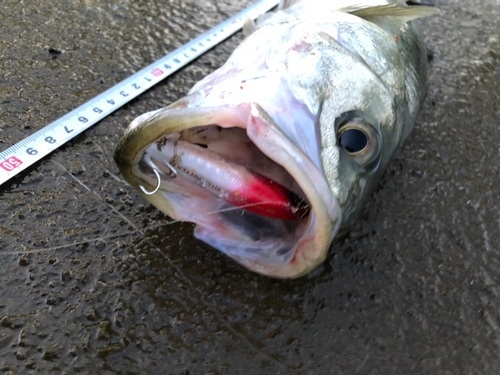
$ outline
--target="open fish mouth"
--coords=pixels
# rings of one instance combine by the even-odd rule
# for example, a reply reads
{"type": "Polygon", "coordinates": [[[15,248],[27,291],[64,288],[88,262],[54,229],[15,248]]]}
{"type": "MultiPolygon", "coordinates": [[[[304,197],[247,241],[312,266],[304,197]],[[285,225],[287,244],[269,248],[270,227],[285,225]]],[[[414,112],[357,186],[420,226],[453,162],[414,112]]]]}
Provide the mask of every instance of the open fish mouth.
{"type": "Polygon", "coordinates": [[[277,125],[269,115],[256,103],[246,103],[213,107],[186,107],[175,103],[169,107],[142,115],[132,122],[115,150],[114,157],[124,177],[153,204],[174,219],[196,223],[195,237],[218,249],[249,269],[268,276],[284,278],[304,275],[323,261],[341,220],[340,207],[330,189],[323,173],[305,152],[298,147],[277,125]]]}

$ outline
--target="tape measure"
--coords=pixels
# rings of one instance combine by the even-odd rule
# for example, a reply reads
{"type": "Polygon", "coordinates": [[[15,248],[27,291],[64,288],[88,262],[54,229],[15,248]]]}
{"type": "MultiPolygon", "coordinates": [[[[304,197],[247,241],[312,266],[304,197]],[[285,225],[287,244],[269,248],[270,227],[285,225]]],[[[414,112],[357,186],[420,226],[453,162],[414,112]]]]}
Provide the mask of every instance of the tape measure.
{"type": "Polygon", "coordinates": [[[16,175],[119,108],[176,71],[241,29],[246,18],[254,19],[276,6],[280,0],[261,0],[227,20],[143,69],[45,127],[0,153],[0,185],[16,175]]]}

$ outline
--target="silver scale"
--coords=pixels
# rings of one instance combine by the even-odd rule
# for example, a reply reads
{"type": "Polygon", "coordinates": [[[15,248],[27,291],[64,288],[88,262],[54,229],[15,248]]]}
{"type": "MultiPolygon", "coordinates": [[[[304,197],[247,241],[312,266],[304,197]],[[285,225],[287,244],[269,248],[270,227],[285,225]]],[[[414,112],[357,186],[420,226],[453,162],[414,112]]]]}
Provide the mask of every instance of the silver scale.
{"type": "Polygon", "coordinates": [[[278,4],[279,0],[261,0],[203,34],[143,69],[50,124],[0,153],[0,185],[4,183],[79,134],[107,116],[128,102],[187,64],[241,29],[246,18],[255,19],[260,15],[270,10],[278,4]]]}

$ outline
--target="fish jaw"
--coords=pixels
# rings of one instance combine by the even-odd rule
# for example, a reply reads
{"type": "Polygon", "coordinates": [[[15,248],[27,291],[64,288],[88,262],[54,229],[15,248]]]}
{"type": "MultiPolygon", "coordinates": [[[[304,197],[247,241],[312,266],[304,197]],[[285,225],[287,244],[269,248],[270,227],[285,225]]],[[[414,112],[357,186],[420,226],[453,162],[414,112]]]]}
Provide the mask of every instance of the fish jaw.
{"type": "MultiPolygon", "coordinates": [[[[224,105],[216,107],[164,109],[143,115],[133,122],[116,148],[114,157],[124,177],[149,201],[173,219],[196,223],[195,237],[215,247],[251,270],[264,275],[280,278],[294,278],[308,273],[325,259],[328,249],[341,221],[340,208],[322,172],[309,157],[287,137],[268,114],[257,103],[243,103],[236,105],[224,105]],[[173,156],[161,144],[169,141],[169,137],[175,138],[184,131],[189,131],[215,123],[220,132],[237,132],[256,155],[263,161],[249,168],[261,169],[262,174],[268,174],[280,183],[301,195],[311,208],[309,214],[299,220],[281,220],[260,215],[237,207],[209,191],[201,171],[196,172],[197,181],[177,169],[177,178],[172,179],[164,169],[172,167],[173,156]],[[147,193],[158,187],[157,192],[151,195],[147,193]]],[[[223,174],[225,166],[221,164],[205,166],[223,174]]],[[[230,186],[230,181],[219,182],[220,187],[230,186]]],[[[201,155],[209,150],[199,149],[201,155]]]]}

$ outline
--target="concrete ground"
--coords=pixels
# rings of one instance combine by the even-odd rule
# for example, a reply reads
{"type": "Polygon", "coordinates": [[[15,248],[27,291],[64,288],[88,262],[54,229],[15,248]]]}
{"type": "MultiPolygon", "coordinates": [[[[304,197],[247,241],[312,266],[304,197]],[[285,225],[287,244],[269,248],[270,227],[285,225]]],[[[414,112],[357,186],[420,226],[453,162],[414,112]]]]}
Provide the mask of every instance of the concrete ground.
{"type": "MultiPolygon", "coordinates": [[[[193,237],[190,224],[169,224],[169,219],[151,206],[122,179],[112,159],[113,149],[129,122],[138,115],[164,106],[185,94],[194,83],[221,65],[242,38],[240,33],[104,120],[0,188],[0,374],[80,373],[85,374],[358,374],[492,374],[500,372],[500,45],[498,0],[448,0],[441,16],[423,20],[432,57],[428,98],[403,152],[390,165],[360,219],[348,236],[335,242],[325,263],[310,275],[293,281],[280,281],[253,274],[193,237]]],[[[33,1],[5,0],[0,5],[0,151],[20,140],[250,4],[250,1],[150,0],[115,0],[33,1]]]]}

